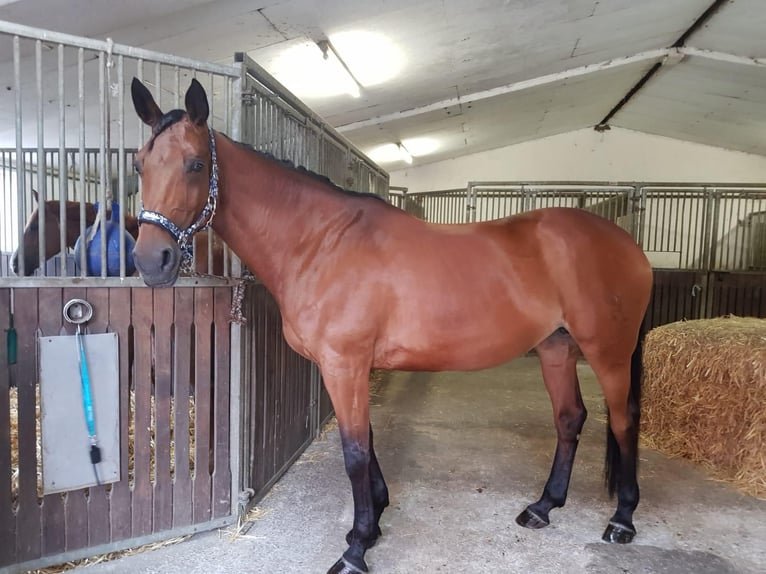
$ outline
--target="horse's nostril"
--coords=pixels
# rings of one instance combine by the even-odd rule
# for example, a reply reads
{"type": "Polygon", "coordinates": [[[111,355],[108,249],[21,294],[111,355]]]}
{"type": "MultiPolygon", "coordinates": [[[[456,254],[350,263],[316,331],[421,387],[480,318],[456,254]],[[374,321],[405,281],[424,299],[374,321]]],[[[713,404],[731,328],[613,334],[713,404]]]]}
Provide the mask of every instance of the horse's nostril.
{"type": "Polygon", "coordinates": [[[164,271],[168,270],[173,264],[173,252],[171,248],[167,247],[162,249],[161,256],[162,254],[161,269],[164,271]]]}

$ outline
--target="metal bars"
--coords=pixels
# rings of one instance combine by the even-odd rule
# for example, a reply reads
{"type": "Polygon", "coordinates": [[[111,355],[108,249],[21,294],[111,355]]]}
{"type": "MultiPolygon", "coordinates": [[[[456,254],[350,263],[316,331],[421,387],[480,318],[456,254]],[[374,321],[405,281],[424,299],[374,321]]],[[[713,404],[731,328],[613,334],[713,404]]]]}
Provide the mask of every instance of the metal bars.
{"type": "Polygon", "coordinates": [[[630,233],[642,247],[655,268],[702,270],[765,270],[766,263],[766,187],[755,185],[675,183],[535,182],[473,182],[465,189],[412,193],[403,188],[395,189],[387,195],[393,204],[414,215],[435,223],[467,223],[502,218],[534,209],[550,207],[573,207],[587,210],[613,221],[630,233]]]}
{"type": "MultiPolygon", "coordinates": [[[[136,229],[131,214],[136,213],[141,201],[137,178],[126,173],[137,148],[143,144],[144,131],[124,104],[127,84],[133,76],[149,76],[145,81],[153,89],[158,103],[166,110],[178,106],[189,80],[196,75],[207,90],[211,106],[211,126],[229,134],[232,99],[231,83],[240,79],[240,66],[210,64],[105,42],[0,22],[0,40],[13,47],[13,78],[8,79],[10,89],[0,93],[0,104],[15,111],[15,139],[0,140],[0,190],[5,199],[0,217],[0,249],[6,261],[17,248],[18,275],[27,276],[37,269],[35,283],[47,276],[98,275],[104,285],[110,285],[106,275],[126,276],[126,216],[130,218],[133,235],[136,229]],[[115,243],[107,243],[107,233],[102,233],[91,249],[82,249],[78,262],[69,254],[77,239],[84,245],[93,235],[85,231],[97,221],[103,231],[113,200],[120,206],[115,243]],[[38,211],[37,222],[25,235],[25,223],[37,206],[31,197],[34,189],[41,200],[57,201],[38,211]],[[88,261],[100,266],[100,271],[89,270],[88,261]],[[144,75],[145,64],[154,69],[144,75]],[[54,263],[45,261],[59,253],[54,263]],[[99,203],[97,212],[88,204],[99,203]],[[80,204],[78,218],[76,203],[80,204]]],[[[6,264],[0,284],[31,285],[30,281],[8,277],[6,264]]],[[[213,274],[212,252],[206,265],[200,264],[196,270],[213,274]]],[[[227,256],[223,272],[229,273],[227,256]]]]}
{"type": "Polygon", "coordinates": [[[244,77],[242,97],[244,107],[242,141],[251,145],[256,149],[328,177],[335,184],[346,189],[385,196],[388,189],[388,174],[373,163],[343,136],[307,108],[245,54],[237,54],[237,59],[242,65],[244,77]]]}

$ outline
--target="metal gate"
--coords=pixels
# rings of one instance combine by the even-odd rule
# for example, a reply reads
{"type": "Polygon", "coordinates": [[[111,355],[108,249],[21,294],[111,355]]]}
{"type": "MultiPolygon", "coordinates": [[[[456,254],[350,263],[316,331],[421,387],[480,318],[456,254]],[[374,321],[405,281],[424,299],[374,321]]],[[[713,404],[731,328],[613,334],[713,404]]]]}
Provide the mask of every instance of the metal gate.
{"type": "Polygon", "coordinates": [[[649,328],[675,320],[712,317],[732,313],[766,318],[763,298],[766,279],[766,187],[757,185],[672,183],[548,182],[472,182],[464,189],[411,193],[402,188],[395,192],[395,205],[426,220],[441,223],[459,223],[491,220],[543,207],[574,207],[588,210],[608,219],[630,232],[648,256],[655,270],[655,286],[646,321],[649,328]]]}
{"type": "MultiPolygon", "coordinates": [[[[387,193],[388,176],[245,56],[239,54],[232,65],[212,64],[0,21],[0,49],[13,57],[9,66],[0,69],[13,89],[0,92],[1,120],[14,141],[0,143],[0,334],[9,330],[12,313],[19,345],[18,362],[10,365],[4,339],[0,348],[0,570],[21,571],[229,524],[261,496],[314,437],[331,410],[316,367],[293,352],[282,338],[279,310],[268,292],[233,258],[216,277],[209,273],[180,278],[174,289],[151,289],[125,271],[126,242],[120,239],[118,276],[87,276],[83,262],[72,257],[64,215],[69,200],[83,208],[97,200],[102,219],[111,200],[120,204],[119,235],[124,236],[126,215],[134,214],[140,200],[140,184],[129,168],[133,155],[149,134],[126,100],[127,84],[133,75],[149,86],[162,110],[178,108],[191,77],[197,78],[209,94],[211,127],[237,140],[324,175],[345,188],[381,194],[387,193]],[[72,333],[60,319],[63,303],[74,296],[88,299],[95,309],[88,333],[117,332],[119,344],[119,412],[121,481],[59,494],[43,494],[37,485],[42,461],[36,445],[40,441],[38,337],[72,333]],[[41,210],[32,237],[37,239],[30,265],[42,267],[29,277],[14,276],[9,265],[10,252],[19,247],[20,273],[24,271],[23,227],[34,205],[32,190],[53,207],[41,210]],[[46,223],[60,223],[52,234],[59,254],[46,262],[46,223]]],[[[87,222],[79,216],[75,236],[83,237],[87,222]]],[[[104,240],[100,244],[101,270],[108,254],[104,240]]]]}

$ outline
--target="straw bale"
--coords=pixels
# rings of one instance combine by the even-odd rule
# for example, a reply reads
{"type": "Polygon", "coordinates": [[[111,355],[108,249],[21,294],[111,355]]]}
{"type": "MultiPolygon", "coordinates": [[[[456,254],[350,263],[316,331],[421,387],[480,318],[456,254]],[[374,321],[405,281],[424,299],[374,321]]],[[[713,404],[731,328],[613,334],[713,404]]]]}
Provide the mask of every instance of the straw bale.
{"type": "Polygon", "coordinates": [[[642,439],[645,444],[671,456],[682,457],[704,465],[716,479],[723,480],[754,496],[766,498],[766,320],[729,316],[723,318],[678,322],[656,328],[647,334],[644,346],[644,391],[642,410],[642,439]]]}

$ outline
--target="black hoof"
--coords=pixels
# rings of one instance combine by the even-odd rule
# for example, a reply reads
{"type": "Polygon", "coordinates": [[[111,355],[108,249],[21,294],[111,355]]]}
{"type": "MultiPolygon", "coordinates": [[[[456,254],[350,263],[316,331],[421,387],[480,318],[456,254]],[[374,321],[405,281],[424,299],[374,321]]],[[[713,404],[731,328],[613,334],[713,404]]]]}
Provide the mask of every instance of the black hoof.
{"type": "MultiPolygon", "coordinates": [[[[362,541],[362,545],[365,549],[369,549],[375,546],[377,539],[383,534],[379,526],[376,526],[376,531],[374,537],[366,541],[362,541]]],[[[348,532],[346,536],[346,540],[347,544],[351,545],[352,543],[353,529],[348,532]]]]}
{"type": "Polygon", "coordinates": [[[610,521],[602,537],[602,540],[609,543],[628,544],[632,541],[636,533],[635,529],[632,527],[628,527],[611,522],[610,521]]]}
{"type": "Polygon", "coordinates": [[[516,523],[523,527],[531,529],[540,529],[549,525],[549,520],[543,518],[534,513],[527,508],[520,514],[516,518],[516,523]]]}
{"type": "Polygon", "coordinates": [[[358,568],[346,560],[346,559],[342,557],[328,570],[327,574],[360,574],[368,572],[367,566],[363,561],[363,568],[358,568]]]}

